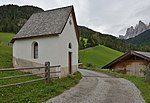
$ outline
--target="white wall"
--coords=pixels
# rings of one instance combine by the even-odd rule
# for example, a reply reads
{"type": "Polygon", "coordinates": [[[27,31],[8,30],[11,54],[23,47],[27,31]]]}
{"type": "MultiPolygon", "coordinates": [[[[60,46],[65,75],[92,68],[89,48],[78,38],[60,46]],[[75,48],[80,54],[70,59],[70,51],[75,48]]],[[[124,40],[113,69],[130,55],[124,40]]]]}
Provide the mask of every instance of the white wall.
{"type": "Polygon", "coordinates": [[[67,22],[63,32],[61,32],[63,33],[59,35],[59,39],[60,49],[59,47],[60,53],[59,52],[60,58],[61,62],[62,61],[61,65],[65,67],[69,66],[68,65],[68,51],[71,51],[72,53],[72,65],[78,65],[78,43],[76,35],[75,28],[73,23],[74,23],[72,18],[72,14],[71,14],[67,22]],[[69,49],[68,46],[70,42],[72,45],[72,49],[69,49]],[[72,25],[69,24],[69,22],[71,19],[72,25]]]}
{"type": "Polygon", "coordinates": [[[72,53],[72,65],[78,65],[78,43],[74,26],[72,16],[71,14],[62,33],[54,36],[33,38],[24,39],[16,40],[13,45],[13,55],[16,59],[17,58],[28,60],[30,61],[39,63],[44,64],[45,61],[50,61],[51,63],[51,65],[56,65],[60,64],[62,68],[63,67],[68,67],[68,51],[71,51],[72,53]],[[38,59],[34,59],[32,53],[32,43],[36,41],[37,42],[38,42],[39,49],[38,54],[38,59]],[[69,49],[68,46],[70,42],[72,45],[72,49],[69,49]],[[72,25],[69,24],[69,22],[71,19],[72,25]]]}
{"type": "Polygon", "coordinates": [[[49,61],[53,64],[51,65],[55,65],[59,64],[58,47],[59,49],[58,44],[58,35],[54,36],[44,37],[34,38],[24,39],[16,40],[13,45],[13,56],[16,58],[24,59],[27,60],[39,63],[44,64],[45,61],[49,61]],[[34,41],[38,42],[38,59],[34,59],[32,53],[32,44],[34,41]]]}

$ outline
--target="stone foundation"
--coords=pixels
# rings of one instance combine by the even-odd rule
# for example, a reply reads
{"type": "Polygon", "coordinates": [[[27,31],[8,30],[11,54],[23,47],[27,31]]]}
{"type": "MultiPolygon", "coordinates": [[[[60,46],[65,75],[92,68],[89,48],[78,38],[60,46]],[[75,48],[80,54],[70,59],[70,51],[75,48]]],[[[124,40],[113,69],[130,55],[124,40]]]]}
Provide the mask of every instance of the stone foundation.
{"type": "Polygon", "coordinates": [[[16,67],[20,67],[33,66],[43,66],[43,64],[38,63],[30,61],[23,59],[13,57],[13,66],[16,67]]]}
{"type": "MultiPolygon", "coordinates": [[[[69,73],[69,68],[67,67],[62,67],[60,68],[61,72],[61,78],[64,77],[66,77],[69,73]]],[[[79,66],[75,65],[73,66],[72,67],[72,73],[70,74],[75,74],[73,73],[77,72],[78,67],[79,66]]]]}
{"type": "MultiPolygon", "coordinates": [[[[44,64],[42,64],[30,61],[23,59],[13,57],[13,66],[16,67],[27,67],[32,66],[30,67],[40,66],[44,66],[44,64]]],[[[69,68],[67,67],[57,67],[55,68],[50,68],[50,72],[62,71],[60,72],[62,73],[53,73],[49,76],[54,77],[60,77],[58,78],[66,77],[69,73],[69,68]]],[[[45,69],[41,68],[42,69],[36,69],[22,70],[21,71],[25,72],[29,72],[34,74],[37,73],[45,73],[45,69]]],[[[71,74],[75,73],[76,72],[77,72],[78,67],[79,66],[75,65],[73,66],[72,67],[72,73],[71,74]]],[[[42,75],[38,75],[43,77],[46,75],[44,74],[42,75]]]]}
{"type": "MultiPolygon", "coordinates": [[[[44,66],[44,64],[37,63],[23,59],[13,57],[13,66],[16,67],[30,67],[28,66],[33,67],[40,66],[44,66]]],[[[39,69],[35,69],[23,70],[20,70],[24,72],[29,72],[34,74],[37,73],[45,73],[45,69],[43,68],[39,69]]],[[[53,73],[49,76],[54,77],[59,77],[60,78],[59,74],[60,75],[61,74],[55,73],[53,73]]],[[[56,72],[58,69],[59,68],[50,68],[50,72],[56,72]]],[[[43,77],[46,75],[44,74],[40,75],[38,75],[43,77]]]]}

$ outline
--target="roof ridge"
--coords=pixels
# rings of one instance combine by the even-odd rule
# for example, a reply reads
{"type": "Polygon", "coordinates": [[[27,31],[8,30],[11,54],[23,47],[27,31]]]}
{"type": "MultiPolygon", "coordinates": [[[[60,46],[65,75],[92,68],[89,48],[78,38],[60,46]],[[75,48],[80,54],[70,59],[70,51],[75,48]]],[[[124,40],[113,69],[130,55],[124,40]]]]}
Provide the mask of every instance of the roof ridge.
{"type": "Polygon", "coordinates": [[[117,62],[125,57],[129,55],[133,55],[138,56],[147,60],[150,61],[150,56],[150,52],[142,52],[142,50],[140,54],[137,50],[137,52],[135,51],[130,51],[125,53],[119,57],[115,59],[109,63],[102,67],[102,69],[106,68],[111,65],[117,62]],[[149,53],[148,55],[144,54],[141,53],[149,53]]]}
{"type": "Polygon", "coordinates": [[[36,14],[43,13],[51,11],[55,11],[56,10],[68,8],[72,7],[73,9],[73,5],[68,5],[70,6],[66,6],[55,8],[48,10],[35,13],[31,14],[33,15],[36,14]]]}
{"type": "MultiPolygon", "coordinates": [[[[15,40],[21,38],[27,38],[35,36],[40,36],[46,34],[61,34],[64,29],[65,26],[69,17],[70,13],[74,13],[74,10],[73,5],[69,6],[68,6],[54,9],[41,12],[37,13],[34,13],[27,21],[16,35],[12,40],[13,43],[14,41],[15,40]]],[[[74,15],[76,14],[72,14],[74,15]]],[[[75,19],[74,17],[73,19],[75,19]]]]}
{"type": "Polygon", "coordinates": [[[133,51],[135,52],[139,52],[146,53],[150,53],[150,52],[146,51],[133,51]]]}

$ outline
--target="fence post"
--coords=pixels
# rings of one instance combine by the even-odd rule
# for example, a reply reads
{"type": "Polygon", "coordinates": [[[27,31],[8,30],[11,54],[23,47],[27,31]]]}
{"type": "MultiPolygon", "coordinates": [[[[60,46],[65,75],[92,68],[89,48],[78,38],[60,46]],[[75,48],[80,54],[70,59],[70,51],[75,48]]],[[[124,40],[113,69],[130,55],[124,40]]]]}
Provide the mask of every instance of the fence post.
{"type": "Polygon", "coordinates": [[[45,62],[45,67],[46,65],[45,72],[45,76],[47,79],[46,78],[48,84],[50,81],[50,62],[45,62]]]}

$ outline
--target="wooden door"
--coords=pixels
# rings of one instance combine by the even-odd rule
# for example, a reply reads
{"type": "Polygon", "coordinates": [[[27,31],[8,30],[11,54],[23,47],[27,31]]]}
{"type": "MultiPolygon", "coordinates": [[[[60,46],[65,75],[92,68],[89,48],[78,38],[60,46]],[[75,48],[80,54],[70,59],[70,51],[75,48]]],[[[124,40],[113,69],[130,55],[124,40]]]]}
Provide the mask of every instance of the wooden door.
{"type": "Polygon", "coordinates": [[[68,55],[68,62],[69,74],[73,73],[72,72],[72,52],[69,52],[68,55]]]}

